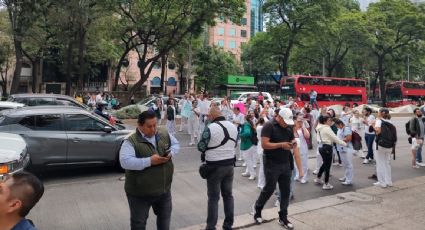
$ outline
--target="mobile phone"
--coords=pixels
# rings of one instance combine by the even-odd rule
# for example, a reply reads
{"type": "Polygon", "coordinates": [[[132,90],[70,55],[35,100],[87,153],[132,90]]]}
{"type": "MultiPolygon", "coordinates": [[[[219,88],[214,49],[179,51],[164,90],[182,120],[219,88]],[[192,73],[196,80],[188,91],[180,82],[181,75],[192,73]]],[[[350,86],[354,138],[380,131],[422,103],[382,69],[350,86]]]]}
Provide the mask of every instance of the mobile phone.
{"type": "Polygon", "coordinates": [[[169,148],[167,149],[166,149],[163,155],[163,157],[168,157],[171,153],[171,149],[169,148]]]}

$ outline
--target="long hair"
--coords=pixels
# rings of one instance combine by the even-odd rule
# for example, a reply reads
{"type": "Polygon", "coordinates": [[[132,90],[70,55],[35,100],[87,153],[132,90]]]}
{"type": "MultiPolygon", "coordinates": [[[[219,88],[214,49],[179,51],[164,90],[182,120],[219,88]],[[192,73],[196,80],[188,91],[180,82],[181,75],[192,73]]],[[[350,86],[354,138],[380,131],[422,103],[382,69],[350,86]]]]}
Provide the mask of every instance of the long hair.
{"type": "Polygon", "coordinates": [[[248,122],[251,127],[251,128],[255,129],[255,126],[252,121],[252,115],[248,113],[245,117],[245,121],[248,122]]]}
{"type": "Polygon", "coordinates": [[[260,125],[264,125],[265,121],[263,117],[260,117],[257,121],[256,125],[255,123],[256,126],[260,125]]]}

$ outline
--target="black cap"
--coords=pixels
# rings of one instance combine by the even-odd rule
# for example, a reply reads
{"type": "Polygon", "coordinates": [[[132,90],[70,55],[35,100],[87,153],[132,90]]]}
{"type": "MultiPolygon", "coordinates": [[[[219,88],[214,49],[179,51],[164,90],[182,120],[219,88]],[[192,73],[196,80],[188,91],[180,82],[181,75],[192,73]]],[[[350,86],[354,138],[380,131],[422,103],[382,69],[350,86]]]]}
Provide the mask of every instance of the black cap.
{"type": "Polygon", "coordinates": [[[381,108],[379,111],[381,113],[389,114],[389,109],[385,108],[381,108]]]}

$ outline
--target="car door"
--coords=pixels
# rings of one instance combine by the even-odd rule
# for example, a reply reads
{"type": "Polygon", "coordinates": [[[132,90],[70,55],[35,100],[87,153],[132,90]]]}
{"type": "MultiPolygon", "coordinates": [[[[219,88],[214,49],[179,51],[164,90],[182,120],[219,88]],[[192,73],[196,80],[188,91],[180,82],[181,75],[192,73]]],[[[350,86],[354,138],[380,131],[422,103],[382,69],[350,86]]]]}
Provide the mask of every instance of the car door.
{"type": "Polygon", "coordinates": [[[100,163],[105,163],[115,161],[118,151],[116,141],[117,136],[114,131],[109,133],[104,131],[105,126],[109,126],[107,123],[86,114],[64,114],[66,130],[68,137],[68,148],[67,163],[91,163],[95,164],[100,163]]]}
{"type": "Polygon", "coordinates": [[[31,115],[23,117],[19,122],[19,123],[23,130],[15,131],[24,137],[28,145],[28,149],[31,159],[31,164],[35,166],[50,165],[61,164],[66,163],[67,145],[67,136],[65,131],[61,114],[45,114],[43,115],[31,115]]]}

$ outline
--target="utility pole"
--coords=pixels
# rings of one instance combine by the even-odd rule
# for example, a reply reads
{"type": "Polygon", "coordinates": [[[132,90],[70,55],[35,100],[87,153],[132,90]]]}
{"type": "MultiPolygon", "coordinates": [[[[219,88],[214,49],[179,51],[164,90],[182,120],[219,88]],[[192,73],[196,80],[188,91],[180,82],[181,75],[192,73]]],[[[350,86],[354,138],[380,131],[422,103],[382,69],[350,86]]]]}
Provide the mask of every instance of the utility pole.
{"type": "Polygon", "coordinates": [[[407,59],[408,57],[407,63],[408,61],[407,66],[407,77],[409,82],[410,80],[410,54],[408,54],[407,59]]]}
{"type": "Polygon", "coordinates": [[[325,73],[325,59],[323,56],[322,61],[322,76],[326,76],[325,73]]]}

